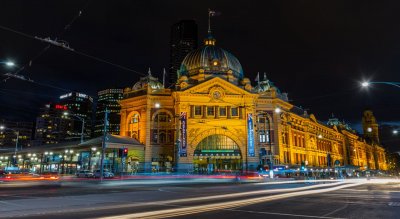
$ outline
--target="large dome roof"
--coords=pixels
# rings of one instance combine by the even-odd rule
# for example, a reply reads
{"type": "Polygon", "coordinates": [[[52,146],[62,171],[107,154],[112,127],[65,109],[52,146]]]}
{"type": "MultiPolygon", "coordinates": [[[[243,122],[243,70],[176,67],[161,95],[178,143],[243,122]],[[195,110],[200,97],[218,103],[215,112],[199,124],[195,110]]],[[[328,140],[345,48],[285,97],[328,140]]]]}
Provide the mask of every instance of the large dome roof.
{"type": "Polygon", "coordinates": [[[201,48],[191,51],[184,59],[181,65],[180,70],[180,76],[185,75],[190,76],[198,74],[199,70],[203,69],[205,74],[222,74],[227,73],[230,69],[233,75],[238,79],[243,79],[243,72],[242,67],[240,63],[237,58],[230,53],[220,48],[215,46],[215,40],[209,37],[205,42],[205,45],[201,48]],[[212,41],[206,41],[208,40],[214,40],[212,41]]]}

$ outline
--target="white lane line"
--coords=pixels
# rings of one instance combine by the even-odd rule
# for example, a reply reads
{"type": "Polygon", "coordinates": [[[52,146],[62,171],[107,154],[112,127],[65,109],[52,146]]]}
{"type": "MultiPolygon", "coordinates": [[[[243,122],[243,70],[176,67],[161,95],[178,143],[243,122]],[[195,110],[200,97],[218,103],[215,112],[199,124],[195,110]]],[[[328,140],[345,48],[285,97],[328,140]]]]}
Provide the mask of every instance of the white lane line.
{"type": "Polygon", "coordinates": [[[337,208],[337,209],[327,213],[327,214],[322,215],[322,217],[326,217],[331,215],[335,213],[345,209],[348,208],[349,204],[348,201],[345,205],[339,208],[337,208]]]}
{"type": "Polygon", "coordinates": [[[314,218],[334,219],[345,219],[343,218],[334,217],[320,216],[307,215],[291,214],[286,213],[268,212],[250,211],[244,210],[226,209],[226,211],[244,212],[247,213],[263,214],[270,215],[278,215],[282,216],[297,217],[314,218]]]}
{"type": "Polygon", "coordinates": [[[359,184],[352,184],[348,185],[342,185],[334,187],[322,189],[301,191],[297,192],[276,195],[264,197],[254,198],[245,199],[236,201],[231,201],[219,203],[199,205],[198,206],[184,207],[179,208],[162,210],[146,212],[127,214],[117,216],[103,217],[105,219],[114,219],[137,218],[150,218],[154,219],[159,218],[164,218],[180,216],[195,214],[226,209],[231,209],[237,207],[241,207],[260,203],[264,202],[293,197],[305,195],[316,194],[333,191],[336,190],[361,185],[359,184]]]}

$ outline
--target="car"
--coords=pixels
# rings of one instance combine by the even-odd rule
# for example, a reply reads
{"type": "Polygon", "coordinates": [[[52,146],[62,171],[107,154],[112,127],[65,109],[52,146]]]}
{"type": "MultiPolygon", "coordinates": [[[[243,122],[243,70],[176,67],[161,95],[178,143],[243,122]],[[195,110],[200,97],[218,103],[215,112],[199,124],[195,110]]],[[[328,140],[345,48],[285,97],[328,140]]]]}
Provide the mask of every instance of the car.
{"type": "Polygon", "coordinates": [[[58,172],[42,172],[44,173],[40,174],[39,178],[45,180],[57,180],[59,179],[59,175],[58,172]]]}
{"type": "Polygon", "coordinates": [[[257,172],[247,171],[245,171],[241,173],[236,175],[235,180],[235,181],[240,182],[261,182],[265,180],[265,176],[257,172]]]}
{"type": "MultiPolygon", "coordinates": [[[[103,170],[103,177],[106,178],[113,178],[114,176],[115,175],[111,172],[107,170],[103,170]]],[[[101,174],[101,170],[96,170],[95,172],[94,170],[93,177],[96,178],[100,178],[101,174]]]]}
{"type": "Polygon", "coordinates": [[[82,171],[78,171],[76,174],[76,175],[78,178],[83,177],[90,178],[88,177],[93,177],[94,173],[92,171],[86,170],[80,170],[82,171]]]}

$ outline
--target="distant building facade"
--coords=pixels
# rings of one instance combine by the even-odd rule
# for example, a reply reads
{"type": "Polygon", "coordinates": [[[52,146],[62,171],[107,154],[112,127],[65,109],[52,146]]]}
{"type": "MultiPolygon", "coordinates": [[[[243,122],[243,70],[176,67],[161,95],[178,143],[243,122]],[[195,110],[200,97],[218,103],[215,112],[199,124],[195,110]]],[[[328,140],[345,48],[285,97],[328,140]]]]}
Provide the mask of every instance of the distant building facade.
{"type": "Polygon", "coordinates": [[[120,105],[118,101],[122,100],[123,96],[123,89],[106,89],[98,92],[98,97],[96,111],[96,121],[94,133],[95,138],[103,134],[104,126],[104,115],[106,108],[109,113],[108,116],[108,125],[107,130],[109,134],[119,135],[120,131],[120,105]]]}
{"type": "Polygon", "coordinates": [[[196,173],[227,171],[254,170],[265,167],[272,162],[274,168],[298,170],[303,166],[307,168],[303,171],[316,171],[320,173],[334,170],[334,167],[351,168],[361,170],[383,170],[387,169],[384,149],[377,143],[370,143],[358,135],[347,125],[333,119],[327,125],[318,121],[315,116],[304,111],[289,103],[287,95],[279,90],[265,75],[263,79],[258,78],[257,84],[253,86],[245,76],[239,60],[230,53],[216,46],[216,41],[210,33],[204,41],[204,46],[187,54],[180,66],[178,79],[174,81],[175,87],[168,89],[149,73],[148,77],[143,77],[131,87],[124,89],[124,98],[120,101],[121,107],[120,135],[134,138],[145,145],[144,164],[145,171],[150,171],[155,169],[166,170],[176,169],[182,171],[192,171],[196,173]]]}
{"type": "Polygon", "coordinates": [[[182,20],[175,24],[171,27],[170,50],[170,58],[169,75],[168,79],[169,85],[174,85],[177,80],[177,74],[183,60],[188,53],[193,50],[197,48],[198,42],[198,26],[194,20],[182,20]]]}
{"type": "Polygon", "coordinates": [[[33,145],[36,146],[46,144],[54,144],[62,142],[71,139],[71,134],[73,130],[73,122],[64,115],[68,108],[65,106],[60,104],[56,104],[50,103],[41,108],[38,116],[36,119],[35,135],[34,136],[33,145]]]}
{"type": "Polygon", "coordinates": [[[67,107],[67,112],[74,115],[69,115],[65,118],[72,120],[72,129],[69,134],[71,138],[75,138],[75,140],[79,139],[81,135],[81,131],[82,123],[81,119],[84,119],[85,123],[84,124],[84,134],[85,138],[89,138],[93,136],[93,129],[94,125],[93,122],[94,116],[93,112],[94,108],[93,98],[86,94],[78,92],[72,92],[61,95],[59,99],[59,104],[67,107]]]}
{"type": "Polygon", "coordinates": [[[70,92],[60,96],[58,103],[51,103],[47,104],[41,109],[36,121],[35,133],[33,143],[35,145],[50,144],[54,144],[69,141],[75,141],[81,138],[83,120],[84,123],[83,135],[85,140],[89,138],[93,135],[93,98],[85,94],[77,92],[70,92]]]}
{"type": "Polygon", "coordinates": [[[32,136],[33,128],[33,122],[19,121],[4,120],[0,120],[0,126],[4,126],[6,128],[2,130],[0,130],[0,148],[14,148],[16,145],[17,131],[18,133],[18,148],[23,148],[30,147],[31,145],[32,136]]]}

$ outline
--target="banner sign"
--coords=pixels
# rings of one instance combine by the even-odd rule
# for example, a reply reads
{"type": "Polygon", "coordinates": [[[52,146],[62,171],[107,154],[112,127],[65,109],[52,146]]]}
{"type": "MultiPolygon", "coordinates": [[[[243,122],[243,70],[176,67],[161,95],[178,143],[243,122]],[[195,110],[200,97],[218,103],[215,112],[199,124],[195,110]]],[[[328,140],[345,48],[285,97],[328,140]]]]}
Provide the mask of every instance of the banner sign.
{"type": "Polygon", "coordinates": [[[255,156],[254,139],[254,127],[253,122],[252,113],[248,113],[247,120],[247,128],[248,134],[247,132],[248,140],[248,154],[250,157],[254,157],[255,156]]]}
{"type": "Polygon", "coordinates": [[[181,145],[180,156],[183,157],[187,157],[187,112],[181,112],[181,145]]]}

